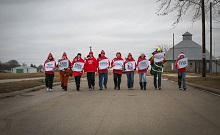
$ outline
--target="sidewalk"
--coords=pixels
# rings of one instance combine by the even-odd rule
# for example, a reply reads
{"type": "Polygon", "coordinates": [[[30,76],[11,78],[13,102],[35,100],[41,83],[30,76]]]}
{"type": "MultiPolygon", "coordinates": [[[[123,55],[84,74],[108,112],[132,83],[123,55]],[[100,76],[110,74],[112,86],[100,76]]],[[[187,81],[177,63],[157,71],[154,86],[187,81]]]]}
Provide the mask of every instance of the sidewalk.
{"type": "Polygon", "coordinates": [[[0,83],[15,82],[20,81],[33,80],[44,79],[46,77],[39,77],[37,78],[29,78],[15,79],[8,79],[0,80],[0,83]]]}

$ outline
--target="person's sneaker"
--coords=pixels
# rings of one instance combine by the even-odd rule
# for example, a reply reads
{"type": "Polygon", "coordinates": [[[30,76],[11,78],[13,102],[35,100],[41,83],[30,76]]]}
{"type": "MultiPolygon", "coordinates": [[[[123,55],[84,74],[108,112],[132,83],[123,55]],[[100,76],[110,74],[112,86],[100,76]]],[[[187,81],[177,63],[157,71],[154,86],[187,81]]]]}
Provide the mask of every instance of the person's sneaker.
{"type": "Polygon", "coordinates": [[[146,90],[146,88],[143,89],[146,90]]]}
{"type": "Polygon", "coordinates": [[[52,89],[49,89],[49,92],[52,92],[52,89]]]}
{"type": "Polygon", "coordinates": [[[128,90],[131,90],[131,88],[128,88],[128,90]]]}
{"type": "Polygon", "coordinates": [[[114,87],[114,90],[116,90],[116,87],[114,87]]]}
{"type": "Polygon", "coordinates": [[[160,90],[161,90],[161,87],[157,88],[160,90]]]}
{"type": "Polygon", "coordinates": [[[47,88],[46,91],[49,91],[49,88],[47,88]]]}
{"type": "Polygon", "coordinates": [[[96,87],[92,86],[92,90],[96,89],[94,88],[96,87]]]}
{"type": "Polygon", "coordinates": [[[101,90],[102,90],[102,88],[98,89],[101,90]]]}
{"type": "Polygon", "coordinates": [[[89,88],[89,91],[93,90],[91,89],[93,88],[89,88]]]}
{"type": "Polygon", "coordinates": [[[132,88],[131,86],[131,90],[134,90],[133,86],[132,88]]]}
{"type": "Polygon", "coordinates": [[[183,87],[184,92],[186,89],[186,87],[183,87]]]}
{"type": "Polygon", "coordinates": [[[105,86],[104,86],[106,90],[107,88],[106,84],[105,86]]]}
{"type": "Polygon", "coordinates": [[[120,87],[118,87],[118,90],[120,90],[120,87]]]}

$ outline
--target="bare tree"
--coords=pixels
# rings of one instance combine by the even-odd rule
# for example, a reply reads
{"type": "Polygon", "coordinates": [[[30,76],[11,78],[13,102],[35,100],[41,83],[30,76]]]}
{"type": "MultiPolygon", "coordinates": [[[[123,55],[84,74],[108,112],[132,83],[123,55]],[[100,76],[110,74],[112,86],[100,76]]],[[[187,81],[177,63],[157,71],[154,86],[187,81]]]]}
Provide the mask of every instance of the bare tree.
{"type": "MultiPolygon", "coordinates": [[[[199,19],[201,18],[201,0],[157,0],[158,3],[160,3],[159,10],[158,8],[157,14],[162,16],[167,15],[172,12],[175,11],[177,12],[176,17],[176,21],[174,21],[173,25],[175,26],[182,20],[182,16],[186,14],[187,11],[191,12],[192,16],[192,21],[194,22],[199,19]]],[[[219,6],[220,0],[205,0],[205,13],[209,12],[209,3],[212,2],[214,6],[213,7],[216,12],[219,12],[219,6]]]]}

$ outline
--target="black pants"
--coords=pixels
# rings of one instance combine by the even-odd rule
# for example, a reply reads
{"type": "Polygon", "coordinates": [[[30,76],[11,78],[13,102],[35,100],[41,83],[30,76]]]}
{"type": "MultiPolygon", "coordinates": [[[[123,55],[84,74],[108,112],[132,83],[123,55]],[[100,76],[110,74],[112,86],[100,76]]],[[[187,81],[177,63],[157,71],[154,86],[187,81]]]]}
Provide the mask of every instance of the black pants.
{"type": "Polygon", "coordinates": [[[80,82],[81,76],[75,76],[75,78],[76,88],[79,89],[80,87],[80,82]]]}
{"type": "Polygon", "coordinates": [[[119,87],[120,89],[121,80],[122,74],[114,73],[114,83],[115,87],[119,87]]]}
{"type": "Polygon", "coordinates": [[[45,83],[47,88],[52,89],[53,85],[54,74],[45,74],[45,83]]]}
{"type": "Polygon", "coordinates": [[[92,85],[94,88],[95,84],[95,72],[87,72],[87,76],[88,86],[90,88],[92,88],[92,85]]]}

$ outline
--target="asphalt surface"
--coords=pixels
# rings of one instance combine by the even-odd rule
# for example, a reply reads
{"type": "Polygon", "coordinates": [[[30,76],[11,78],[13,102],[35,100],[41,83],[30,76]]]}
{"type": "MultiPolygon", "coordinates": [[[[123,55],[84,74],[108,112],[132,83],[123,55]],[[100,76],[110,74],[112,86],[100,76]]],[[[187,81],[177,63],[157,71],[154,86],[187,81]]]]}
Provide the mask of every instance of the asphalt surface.
{"type": "MultiPolygon", "coordinates": [[[[148,82],[146,91],[139,89],[138,82],[138,76],[135,74],[135,90],[127,90],[126,85],[126,75],[123,75],[122,80],[121,90],[113,90],[113,80],[112,76],[109,76],[108,89],[106,90],[99,91],[97,85],[95,91],[89,91],[87,87],[87,81],[82,79],[81,90],[79,92],[75,90],[74,83],[69,83],[69,90],[65,92],[61,90],[60,86],[55,86],[52,92],[47,92],[43,89],[39,91],[27,93],[13,97],[2,99],[0,99],[0,135],[7,135],[59,135],[63,134],[74,135],[144,135],[220,135],[220,97],[188,86],[186,91],[178,91],[176,82],[171,82],[168,80],[162,80],[162,90],[155,90],[152,83],[153,77],[147,77],[148,82]]],[[[96,86],[98,83],[98,79],[96,79],[96,86]]]]}

